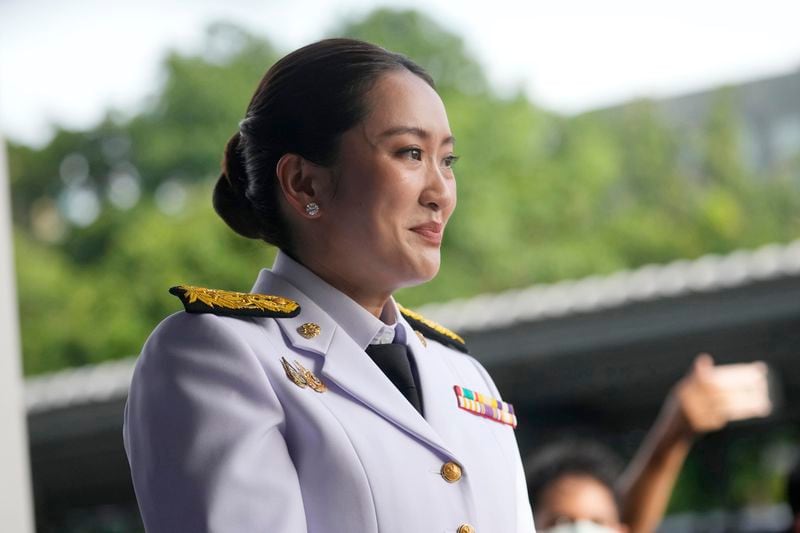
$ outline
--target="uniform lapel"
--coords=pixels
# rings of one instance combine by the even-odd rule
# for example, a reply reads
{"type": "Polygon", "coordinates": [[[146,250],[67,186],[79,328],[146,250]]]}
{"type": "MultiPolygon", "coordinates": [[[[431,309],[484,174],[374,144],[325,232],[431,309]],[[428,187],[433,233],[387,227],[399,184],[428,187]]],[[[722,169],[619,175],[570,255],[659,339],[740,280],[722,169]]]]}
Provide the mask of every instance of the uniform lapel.
{"type": "MultiPolygon", "coordinates": [[[[433,341],[426,341],[424,345],[415,332],[402,316],[398,315],[401,322],[408,333],[409,347],[414,357],[418,373],[425,417],[429,424],[440,434],[446,437],[449,428],[452,424],[453,417],[457,412],[457,401],[454,394],[453,386],[458,384],[456,377],[445,363],[441,354],[437,353],[442,348],[433,341]]],[[[458,448],[454,448],[454,452],[459,453],[458,448]]],[[[453,449],[453,440],[449,439],[453,449]]]]}
{"type": "Polygon", "coordinates": [[[333,381],[353,397],[388,420],[447,455],[455,459],[454,455],[427,421],[423,418],[369,357],[343,330],[339,329],[335,334],[330,349],[325,358],[322,374],[333,381]]]}
{"type": "MultiPolygon", "coordinates": [[[[262,270],[252,292],[278,295],[296,300],[301,305],[301,313],[296,317],[276,320],[283,333],[293,347],[318,354],[324,357],[321,374],[324,380],[333,382],[347,394],[395,425],[455,460],[455,456],[428,422],[421,416],[362,349],[336,322],[298,289],[268,270],[262,270]],[[298,331],[299,326],[310,321],[320,326],[320,334],[307,340],[298,331]]],[[[425,402],[425,391],[423,391],[423,402],[425,402]]]]}

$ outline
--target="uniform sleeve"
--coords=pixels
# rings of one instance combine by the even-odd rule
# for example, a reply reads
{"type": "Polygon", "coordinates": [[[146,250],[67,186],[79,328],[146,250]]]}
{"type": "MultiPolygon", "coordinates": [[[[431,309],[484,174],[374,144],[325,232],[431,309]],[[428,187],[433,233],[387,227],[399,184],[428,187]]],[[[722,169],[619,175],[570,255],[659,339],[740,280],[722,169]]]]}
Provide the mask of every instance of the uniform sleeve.
{"type": "MultiPolygon", "coordinates": [[[[517,453],[515,464],[516,520],[516,533],[535,533],[532,511],[528,494],[524,468],[520,454],[517,453]]],[[[476,360],[472,358],[473,363],[483,378],[486,383],[487,387],[495,398],[501,399],[502,398],[494,382],[484,367],[476,360]]]]}
{"type": "Polygon", "coordinates": [[[305,532],[306,524],[298,477],[280,429],[283,422],[283,411],[264,371],[249,345],[234,332],[235,324],[216,316],[179,313],[165,320],[148,339],[135,369],[125,410],[123,436],[137,498],[146,530],[150,533],[200,532],[305,532]]]}

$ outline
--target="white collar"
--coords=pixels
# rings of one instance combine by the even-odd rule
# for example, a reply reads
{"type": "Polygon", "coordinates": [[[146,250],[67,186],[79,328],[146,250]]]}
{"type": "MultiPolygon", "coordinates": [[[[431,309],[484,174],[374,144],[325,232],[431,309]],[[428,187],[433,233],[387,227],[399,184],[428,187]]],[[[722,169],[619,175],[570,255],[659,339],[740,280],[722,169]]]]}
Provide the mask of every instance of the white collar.
{"type": "Polygon", "coordinates": [[[398,326],[399,311],[393,297],[388,300],[379,319],[345,294],[329,284],[303,265],[293,259],[287,254],[279,249],[271,271],[300,290],[334,320],[363,349],[372,344],[387,344],[396,341],[402,343],[407,342],[405,329],[398,326]]]}

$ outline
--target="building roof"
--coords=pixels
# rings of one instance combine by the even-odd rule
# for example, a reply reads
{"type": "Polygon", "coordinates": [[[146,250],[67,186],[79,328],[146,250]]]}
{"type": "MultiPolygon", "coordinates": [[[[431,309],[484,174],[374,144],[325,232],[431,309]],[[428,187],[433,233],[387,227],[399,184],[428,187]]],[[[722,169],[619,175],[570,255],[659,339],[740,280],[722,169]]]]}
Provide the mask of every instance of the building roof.
{"type": "MultiPolygon", "coordinates": [[[[478,332],[622,306],[633,303],[723,290],[769,280],[800,275],[800,239],[786,245],[770,244],[754,250],[740,250],[724,256],[707,255],[694,260],[681,260],[661,265],[649,265],[633,270],[620,271],[608,276],[591,276],[583,279],[540,285],[423,306],[418,312],[459,332],[478,332]]],[[[27,378],[25,385],[26,408],[29,414],[85,404],[121,400],[126,397],[136,358],[128,358],[27,378]]]]}
{"type": "Polygon", "coordinates": [[[632,303],[686,295],[692,293],[711,292],[789,276],[800,275],[800,239],[786,245],[770,244],[754,250],[739,250],[727,255],[707,255],[694,260],[680,260],[660,265],[649,265],[633,270],[620,271],[607,276],[592,276],[577,280],[569,280],[551,284],[543,284],[491,294],[486,294],[439,304],[429,304],[417,309],[421,314],[461,333],[479,332],[492,329],[622,306],[632,303]]]}
{"type": "Polygon", "coordinates": [[[25,380],[25,402],[28,415],[41,412],[78,405],[124,399],[127,395],[135,363],[135,357],[106,362],[68,369],[52,373],[30,377],[25,380]]]}

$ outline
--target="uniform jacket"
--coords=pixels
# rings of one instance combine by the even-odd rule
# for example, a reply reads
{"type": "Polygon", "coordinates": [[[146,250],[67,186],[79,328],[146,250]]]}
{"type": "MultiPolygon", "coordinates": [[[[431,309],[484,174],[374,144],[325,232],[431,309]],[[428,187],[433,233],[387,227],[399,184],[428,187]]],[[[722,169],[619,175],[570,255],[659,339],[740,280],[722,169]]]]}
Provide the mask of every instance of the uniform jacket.
{"type": "Polygon", "coordinates": [[[424,417],[418,413],[364,352],[372,336],[352,327],[353,301],[318,279],[313,293],[326,303],[325,310],[299,286],[315,276],[281,254],[273,271],[262,269],[252,292],[289,298],[300,304],[300,313],[292,318],[239,317],[179,312],[165,319],[149,337],[137,362],[125,410],[124,443],[141,512],[147,532],[428,533],[532,533],[534,529],[520,457],[512,427],[459,408],[454,385],[500,399],[499,393],[485,369],[472,357],[430,338],[422,340],[404,317],[397,315],[397,335],[407,343],[417,365],[424,417]],[[319,393],[290,380],[280,358],[300,363],[325,383],[327,390],[319,393]],[[448,462],[460,468],[460,479],[447,481],[441,471],[448,462]],[[308,339],[297,328],[308,323],[319,325],[319,334],[308,339]]]}

